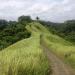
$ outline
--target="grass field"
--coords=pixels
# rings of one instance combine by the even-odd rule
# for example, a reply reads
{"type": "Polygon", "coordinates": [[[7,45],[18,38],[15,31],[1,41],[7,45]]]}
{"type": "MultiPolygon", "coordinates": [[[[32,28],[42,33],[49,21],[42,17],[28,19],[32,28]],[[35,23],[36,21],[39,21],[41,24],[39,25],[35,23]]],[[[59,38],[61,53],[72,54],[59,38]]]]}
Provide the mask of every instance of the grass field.
{"type": "Polygon", "coordinates": [[[26,39],[25,39],[14,44],[0,52],[0,75],[48,75],[49,71],[49,64],[47,59],[43,52],[43,51],[40,46],[40,35],[41,33],[37,31],[39,30],[35,29],[36,28],[32,26],[32,29],[29,25],[27,28],[30,32],[31,31],[32,34],[30,38],[26,39]]]}
{"type": "Polygon", "coordinates": [[[61,38],[55,35],[49,35],[46,39],[45,37],[45,41],[50,49],[51,51],[52,49],[52,53],[53,52],[58,56],[63,59],[67,64],[68,62],[71,66],[75,67],[75,46],[61,38]]]}
{"type": "Polygon", "coordinates": [[[43,40],[50,49],[53,52],[61,58],[65,60],[64,61],[70,64],[74,67],[75,67],[75,46],[68,42],[56,35],[51,34],[48,30],[48,29],[41,25],[41,24],[34,22],[32,23],[31,23],[26,27],[31,33],[32,34],[30,38],[26,39],[23,40],[16,43],[5,49],[0,52],[0,75],[48,75],[49,71],[50,67],[49,69],[49,64],[47,59],[40,46],[40,36],[42,33],[43,37],[43,40]]]}
{"type": "Polygon", "coordinates": [[[41,32],[42,35],[43,33],[43,40],[53,53],[54,53],[59,57],[64,60],[64,62],[69,64],[73,67],[75,68],[75,45],[74,45],[60,37],[56,35],[54,35],[48,31],[48,29],[41,25],[37,23],[35,26],[32,26],[38,29],[39,31],[37,32],[41,32]]]}
{"type": "MultiPolygon", "coordinates": [[[[65,61],[65,63],[67,63],[71,65],[71,66],[75,68],[75,45],[74,45],[60,37],[56,35],[54,35],[48,31],[49,30],[42,27],[40,28],[44,28],[42,30],[44,36],[43,37],[44,40],[46,44],[50,49],[53,53],[54,53],[59,57],[65,61]]],[[[40,26],[39,25],[39,27],[40,27],[40,26]]]]}

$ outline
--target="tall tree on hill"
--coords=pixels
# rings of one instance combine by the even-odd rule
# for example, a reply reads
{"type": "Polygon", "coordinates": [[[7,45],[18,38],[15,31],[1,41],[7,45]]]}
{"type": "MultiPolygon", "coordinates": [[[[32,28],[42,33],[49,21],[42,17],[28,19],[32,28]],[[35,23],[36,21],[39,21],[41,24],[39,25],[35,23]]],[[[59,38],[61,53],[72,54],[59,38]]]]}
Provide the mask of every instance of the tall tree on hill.
{"type": "Polygon", "coordinates": [[[30,16],[23,16],[25,15],[21,16],[18,18],[18,22],[19,22],[24,25],[31,22],[32,20],[30,16]]]}
{"type": "Polygon", "coordinates": [[[37,15],[36,20],[39,21],[39,17],[37,15]]]}

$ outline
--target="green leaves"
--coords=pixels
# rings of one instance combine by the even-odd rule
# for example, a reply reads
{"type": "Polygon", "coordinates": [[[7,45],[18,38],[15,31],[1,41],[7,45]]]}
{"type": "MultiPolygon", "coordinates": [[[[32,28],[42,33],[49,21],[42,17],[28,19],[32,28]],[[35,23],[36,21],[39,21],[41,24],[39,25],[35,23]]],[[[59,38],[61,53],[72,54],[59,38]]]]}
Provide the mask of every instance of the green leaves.
{"type": "Polygon", "coordinates": [[[0,31],[0,41],[1,39],[0,44],[0,49],[1,49],[5,48],[14,43],[25,38],[31,37],[30,36],[31,34],[30,33],[25,27],[25,25],[31,21],[31,20],[30,16],[23,16],[19,17],[19,22],[14,21],[10,21],[8,22],[4,20],[0,20],[0,28],[1,26],[0,31]],[[1,29],[3,26],[3,30],[1,29]],[[5,45],[4,43],[5,41],[5,45]],[[22,22],[22,23],[21,24],[21,22],[22,22]]]}

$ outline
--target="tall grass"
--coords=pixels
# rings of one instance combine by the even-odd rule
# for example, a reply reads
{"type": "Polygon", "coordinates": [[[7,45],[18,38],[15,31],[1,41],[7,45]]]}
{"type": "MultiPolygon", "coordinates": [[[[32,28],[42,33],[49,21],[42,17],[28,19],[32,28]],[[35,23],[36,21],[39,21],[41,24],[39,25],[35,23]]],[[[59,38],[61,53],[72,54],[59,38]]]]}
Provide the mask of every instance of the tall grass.
{"type": "Polygon", "coordinates": [[[39,30],[38,31],[42,33],[43,35],[43,40],[44,40],[46,45],[50,48],[50,50],[54,53],[59,57],[64,60],[64,62],[68,63],[73,67],[75,68],[75,46],[69,42],[60,37],[49,32],[48,29],[40,24],[37,23],[36,26],[33,27],[35,27],[39,30]]]}
{"type": "Polygon", "coordinates": [[[32,28],[29,26],[26,28],[31,31],[32,34],[30,38],[26,39],[25,39],[14,44],[4,50],[0,52],[0,75],[48,75],[50,71],[49,71],[50,69],[49,64],[46,57],[43,52],[43,51],[40,47],[40,32],[36,32],[38,31],[34,28],[36,27],[32,27],[32,28]]]}
{"type": "MultiPolygon", "coordinates": [[[[45,31],[43,31],[44,38],[43,36],[45,43],[46,45],[47,43],[47,45],[50,49],[52,52],[53,52],[59,57],[64,60],[64,62],[69,64],[73,67],[75,68],[75,46],[69,42],[60,37],[56,35],[51,34],[53,33],[47,32],[49,31],[45,29],[45,31]]],[[[43,29],[44,29],[44,28],[43,27],[43,29]]]]}
{"type": "Polygon", "coordinates": [[[52,52],[53,52],[65,61],[70,64],[74,67],[75,67],[75,46],[74,46],[70,43],[68,42],[56,35],[54,35],[48,31],[48,29],[41,25],[41,24],[33,22],[34,23],[31,23],[26,27],[31,33],[32,34],[30,38],[26,39],[25,39],[14,44],[4,50],[0,52],[0,75],[48,75],[50,71],[50,67],[47,59],[43,52],[43,51],[40,47],[40,35],[42,34],[46,45],[49,47],[52,52]]]}

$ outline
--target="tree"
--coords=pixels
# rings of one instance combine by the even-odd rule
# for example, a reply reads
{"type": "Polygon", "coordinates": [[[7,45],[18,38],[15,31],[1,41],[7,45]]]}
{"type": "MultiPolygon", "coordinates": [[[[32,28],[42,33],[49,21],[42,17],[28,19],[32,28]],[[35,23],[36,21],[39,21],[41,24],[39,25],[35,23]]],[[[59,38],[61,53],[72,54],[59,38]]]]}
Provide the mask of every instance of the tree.
{"type": "Polygon", "coordinates": [[[30,16],[22,16],[20,17],[19,18],[19,22],[13,21],[0,20],[0,50],[2,50],[2,49],[7,47],[12,44],[20,40],[30,37],[31,33],[25,28],[25,25],[28,25],[26,24],[31,22],[31,20],[30,16]]]}
{"type": "Polygon", "coordinates": [[[36,18],[37,22],[39,19],[38,15],[36,18]]]}
{"type": "Polygon", "coordinates": [[[32,20],[30,16],[23,16],[25,15],[21,16],[18,18],[18,22],[20,22],[20,23],[25,25],[26,24],[31,22],[32,20]]]}
{"type": "Polygon", "coordinates": [[[5,20],[0,20],[0,30],[4,29],[8,24],[9,23],[5,20]]]}

